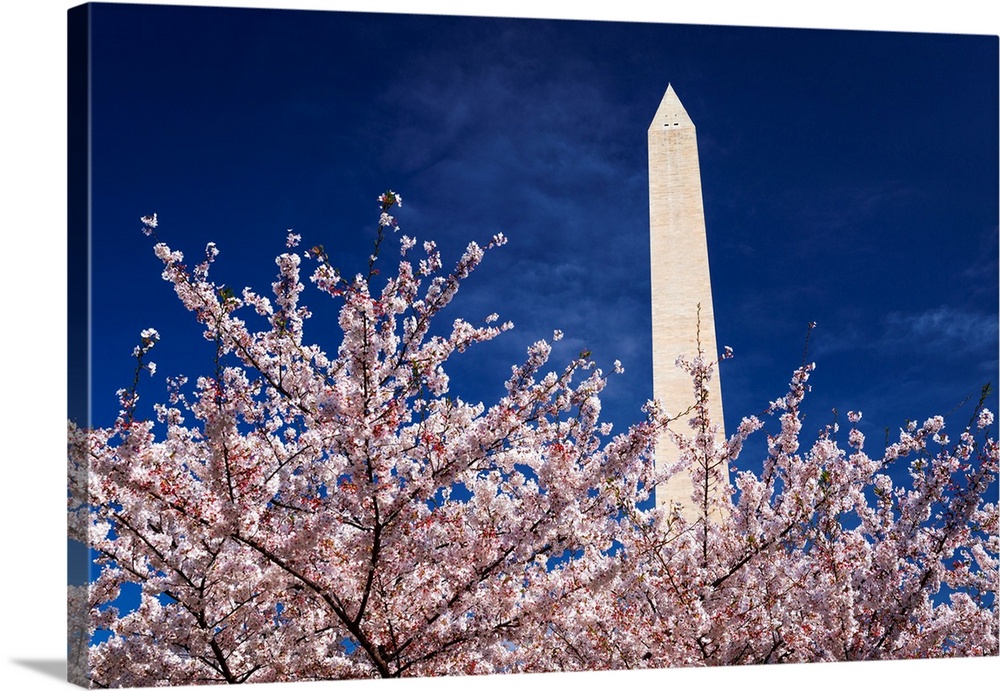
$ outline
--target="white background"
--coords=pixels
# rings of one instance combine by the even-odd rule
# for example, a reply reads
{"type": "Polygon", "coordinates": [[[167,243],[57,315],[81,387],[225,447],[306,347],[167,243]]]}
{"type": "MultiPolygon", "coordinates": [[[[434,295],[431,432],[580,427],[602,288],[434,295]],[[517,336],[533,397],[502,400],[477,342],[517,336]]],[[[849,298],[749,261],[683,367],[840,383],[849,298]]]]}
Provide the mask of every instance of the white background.
{"type": "MultiPolygon", "coordinates": [[[[53,0],[13,0],[0,9],[0,89],[0,243],[0,296],[0,415],[4,444],[0,447],[3,541],[0,551],[0,638],[0,679],[6,689],[47,689],[65,687],[65,479],[66,167],[66,10],[76,3],[53,0]]],[[[906,3],[849,0],[811,3],[760,1],[752,3],[699,0],[697,6],[644,0],[620,0],[596,4],[542,0],[469,0],[462,2],[436,0],[418,4],[422,13],[644,21],[682,23],[890,30],[998,35],[998,11],[986,1],[952,0],[915,10],[906,3]]],[[[528,691],[556,688],[626,686],[633,688],[763,686],[819,689],[957,686],[1000,677],[1000,657],[983,660],[901,662],[557,675],[401,681],[407,689],[502,689],[514,683],[528,691]]],[[[388,0],[346,1],[242,2],[189,0],[170,4],[414,12],[417,4],[388,0]]],[[[308,689],[386,689],[382,682],[328,682],[308,685],[308,689]]],[[[266,684],[255,689],[288,689],[288,685],[266,684]]]]}

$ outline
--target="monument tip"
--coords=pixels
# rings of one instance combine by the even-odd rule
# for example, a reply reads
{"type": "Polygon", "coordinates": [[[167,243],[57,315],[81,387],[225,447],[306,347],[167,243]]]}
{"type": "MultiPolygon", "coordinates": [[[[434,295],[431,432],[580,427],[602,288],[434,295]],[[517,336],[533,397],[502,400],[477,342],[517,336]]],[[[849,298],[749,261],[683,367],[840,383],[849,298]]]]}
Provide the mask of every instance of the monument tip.
{"type": "Polygon", "coordinates": [[[668,85],[650,125],[650,131],[683,126],[694,126],[671,83],[668,82],[668,85]]]}

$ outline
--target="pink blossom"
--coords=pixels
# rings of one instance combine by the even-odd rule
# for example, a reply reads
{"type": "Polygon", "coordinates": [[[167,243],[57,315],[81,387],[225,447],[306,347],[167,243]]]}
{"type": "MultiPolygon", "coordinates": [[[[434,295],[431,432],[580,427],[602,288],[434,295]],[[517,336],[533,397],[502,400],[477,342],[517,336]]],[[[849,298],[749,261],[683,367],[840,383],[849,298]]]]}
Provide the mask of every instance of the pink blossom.
{"type": "Polygon", "coordinates": [[[988,427],[993,423],[994,419],[993,413],[989,410],[985,408],[981,410],[977,419],[977,425],[979,429],[984,429],[988,427]]]}
{"type": "Polygon", "coordinates": [[[141,217],[141,221],[143,225],[142,232],[148,236],[154,232],[158,225],[157,213],[150,215],[141,217]]]}

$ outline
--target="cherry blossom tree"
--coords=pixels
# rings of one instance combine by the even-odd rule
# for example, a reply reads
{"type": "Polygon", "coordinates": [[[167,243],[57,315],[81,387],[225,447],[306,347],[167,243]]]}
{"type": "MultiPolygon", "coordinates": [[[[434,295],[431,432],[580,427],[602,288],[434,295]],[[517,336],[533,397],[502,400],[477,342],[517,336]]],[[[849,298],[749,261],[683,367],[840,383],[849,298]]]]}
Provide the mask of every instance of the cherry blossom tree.
{"type": "MultiPolygon", "coordinates": [[[[477,324],[458,318],[442,331],[441,314],[486,252],[507,242],[498,234],[484,247],[472,242],[450,272],[432,241],[415,260],[416,239],[398,234],[401,259],[388,279],[378,274],[400,196],[390,191],[379,197],[379,225],[367,272],[349,278],[334,268],[324,247],[296,251],[301,238],[290,232],[270,298],[244,288],[239,294],[208,279],[218,251],[213,243],[194,267],[162,241],[154,245],[166,279],[215,347],[214,364],[194,382],[170,377],[165,399],[143,420],[137,394],[157,368],[150,358],[160,336],[153,328],[140,333],[133,385],[119,391],[120,414],[108,429],[69,428],[69,535],[96,551],[100,572],[92,584],[70,589],[71,679],[95,687],[243,682],[996,654],[997,507],[986,499],[995,489],[998,453],[985,408],[951,443],[939,418],[905,429],[879,460],[868,456],[853,412],[845,450],[833,425],[802,453],[800,408],[811,366],[796,371],[789,392],[769,406],[779,425],[760,475],[739,467],[741,445],[765,423],[748,417],[731,439],[719,442],[703,401],[716,364],[703,357],[681,363],[693,376],[689,431],[648,402],[643,420],[615,437],[600,417],[605,376],[587,353],[553,370],[548,341],[535,342],[507,379],[505,396],[488,406],[449,394],[448,360],[511,328],[492,313],[477,324]],[[308,280],[340,306],[335,353],[308,341],[301,262],[314,265],[308,280]],[[701,517],[693,521],[649,501],[657,484],[677,472],[691,471],[701,517]],[[652,447],[665,426],[683,452],[678,464],[654,469],[652,447]],[[126,583],[142,586],[138,607],[121,612],[115,604],[126,583]],[[734,466],[733,493],[716,491],[722,462],[734,466]],[[909,462],[909,485],[896,486],[889,470],[909,462]]],[[[157,218],[143,218],[146,233],[157,236],[157,218]]]]}
{"type": "MultiPolygon", "coordinates": [[[[340,301],[341,344],[333,355],[305,341],[299,253],[281,254],[273,300],[246,289],[238,296],[207,277],[218,250],[209,244],[204,261],[188,270],[182,254],[159,242],[154,250],[165,266],[164,276],[216,346],[215,368],[186,393],[183,379],[172,380],[168,401],[155,406],[156,420],[138,420],[136,386],[119,391],[121,411],[112,428],[86,431],[70,427],[74,534],[98,552],[103,569],[90,589],[91,627],[112,631],[111,638],[89,650],[96,685],[221,682],[496,672],[516,669],[525,631],[534,631],[567,589],[593,582],[609,565],[620,495],[635,495],[644,481],[654,419],[608,442],[609,426],[599,422],[603,375],[585,353],[557,372],[545,372],[551,345],[538,341],[511,374],[503,398],[490,407],[450,397],[445,364],[453,356],[510,328],[489,314],[480,326],[456,318],[447,336],[433,335],[432,324],[488,249],[505,244],[497,234],[484,249],[472,242],[451,272],[443,272],[440,253],[430,241],[416,263],[407,258],[416,241],[402,235],[398,272],[373,296],[378,249],[396,219],[388,213],[401,199],[391,191],[380,197],[381,219],[367,275],[345,278],[332,267],[322,246],[305,253],[316,265],[310,279],[320,291],[340,301]],[[111,605],[126,581],[143,585],[139,609],[121,614],[111,605]],[[267,326],[255,332],[240,315],[251,311],[267,326]]],[[[136,349],[136,381],[156,367],[148,359],[159,335],[149,328],[136,349]]],[[[145,228],[155,234],[156,218],[149,217],[145,228]]]]}
{"type": "MultiPolygon", "coordinates": [[[[732,438],[720,443],[703,404],[696,405],[689,437],[679,437],[684,462],[694,468],[692,503],[703,507],[699,520],[689,524],[678,512],[627,510],[631,531],[623,532],[622,568],[604,590],[599,615],[587,623],[585,643],[576,635],[571,645],[548,641],[565,669],[655,667],[997,655],[998,505],[984,499],[996,490],[998,447],[986,432],[994,418],[981,404],[953,443],[940,416],[906,426],[878,460],[865,453],[865,437],[857,428],[861,413],[848,413],[847,449],[838,446],[838,425],[827,426],[809,450],[801,450],[802,406],[813,364],[797,369],[786,395],[770,404],[768,413],[779,417],[779,429],[767,438],[768,455],[761,474],[740,470],[737,460],[746,438],[765,427],[757,417],[745,418],[732,438]],[[734,463],[734,501],[705,489],[713,484],[698,481],[708,473],[721,483],[720,462],[734,463]],[[894,466],[904,466],[907,482],[893,482],[894,466]],[[725,520],[705,520],[713,515],[725,515],[725,520]]],[[[705,401],[706,365],[695,361],[696,400],[705,401]]],[[[552,625],[568,633],[581,630],[572,618],[552,625]]]]}

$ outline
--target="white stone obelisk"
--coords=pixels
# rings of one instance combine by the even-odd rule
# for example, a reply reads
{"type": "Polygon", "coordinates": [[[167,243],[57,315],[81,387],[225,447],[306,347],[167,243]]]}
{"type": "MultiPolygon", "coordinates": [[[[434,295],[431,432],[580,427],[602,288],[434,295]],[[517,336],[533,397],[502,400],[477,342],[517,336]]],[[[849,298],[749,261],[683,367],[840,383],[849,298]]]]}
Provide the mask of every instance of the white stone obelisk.
{"type": "MultiPolygon", "coordinates": [[[[691,408],[695,398],[691,376],[675,365],[678,355],[693,359],[698,353],[699,340],[705,358],[713,361],[718,357],[699,162],[695,127],[672,87],[668,86],[648,131],[649,198],[654,397],[659,400],[665,413],[672,417],[691,408]]],[[[676,501],[682,506],[681,512],[691,521],[702,514],[692,497],[694,486],[690,472],[675,476],[655,490],[657,506],[676,501]]],[[[722,436],[723,414],[720,382],[717,369],[710,385],[708,408],[712,421],[718,425],[722,436]]],[[[657,466],[675,461],[679,453],[675,444],[664,434],[658,441],[655,458],[657,466]]],[[[689,416],[672,423],[669,427],[687,435],[694,433],[688,424],[689,416]]],[[[720,489],[703,485],[699,490],[703,495],[720,489]]],[[[723,468],[723,477],[728,486],[728,468],[723,468]]]]}

